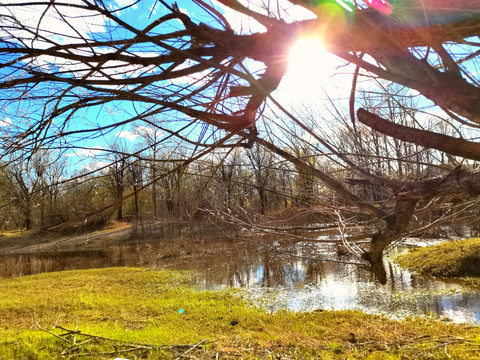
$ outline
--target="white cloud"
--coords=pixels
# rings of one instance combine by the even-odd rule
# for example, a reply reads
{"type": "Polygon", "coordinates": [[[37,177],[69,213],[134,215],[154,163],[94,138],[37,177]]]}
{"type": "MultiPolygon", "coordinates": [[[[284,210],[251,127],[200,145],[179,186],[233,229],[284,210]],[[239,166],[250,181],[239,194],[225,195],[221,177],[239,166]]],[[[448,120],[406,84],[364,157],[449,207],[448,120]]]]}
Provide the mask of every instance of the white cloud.
{"type": "MultiPolygon", "coordinates": [[[[61,5],[55,2],[53,6],[47,2],[39,3],[34,3],[23,0],[11,0],[8,6],[0,7],[0,15],[4,15],[8,17],[12,16],[15,20],[11,20],[12,28],[7,29],[17,37],[26,40],[30,39],[34,42],[33,46],[40,48],[44,48],[52,46],[52,41],[59,44],[66,43],[84,42],[82,38],[90,38],[89,34],[105,32],[105,25],[107,20],[104,16],[78,7],[61,5]],[[31,32],[21,29],[16,23],[17,22],[39,34],[33,41],[33,36],[31,32]],[[42,37],[50,41],[43,40],[42,37]]],[[[71,0],[68,5],[74,5],[85,6],[81,0],[71,0]]],[[[0,30],[0,36],[6,39],[12,38],[9,34],[0,30]]],[[[7,17],[1,20],[7,22],[7,17]]]]}
{"type": "Polygon", "coordinates": [[[92,161],[92,162],[84,166],[83,169],[89,171],[97,170],[102,169],[106,169],[104,168],[111,164],[110,162],[106,161],[92,161]]]}
{"type": "Polygon", "coordinates": [[[88,148],[82,148],[76,149],[73,153],[69,153],[65,155],[67,156],[88,157],[92,158],[99,155],[103,155],[106,149],[106,148],[99,146],[94,146],[96,147],[88,148]]]}
{"type": "Polygon", "coordinates": [[[123,131],[117,132],[114,134],[119,138],[124,138],[130,141],[133,141],[139,137],[139,135],[138,133],[126,130],[121,130],[123,131]]]}
{"type": "Polygon", "coordinates": [[[157,10],[156,3],[152,4],[149,8],[149,14],[154,15],[155,15],[157,14],[157,10]]]}
{"type": "Polygon", "coordinates": [[[223,9],[223,15],[227,20],[235,32],[240,33],[246,33],[265,32],[266,28],[255,20],[232,9],[228,7],[219,4],[218,7],[223,9]]]}
{"type": "MultiPolygon", "coordinates": [[[[0,7],[0,17],[4,15],[1,21],[5,24],[0,30],[0,38],[6,39],[15,42],[15,39],[21,39],[33,47],[43,49],[58,45],[84,43],[89,39],[93,38],[94,34],[102,34],[106,32],[109,20],[99,13],[76,7],[86,5],[80,0],[72,0],[68,3],[73,6],[59,5],[56,1],[52,7],[46,2],[31,3],[24,0],[12,0],[8,6],[0,7]],[[36,37],[31,33],[39,33],[36,37]],[[31,29],[27,32],[25,28],[31,29]]],[[[160,71],[155,66],[133,65],[126,62],[111,60],[106,63],[101,73],[97,72],[91,72],[92,68],[80,61],[66,60],[60,57],[54,57],[46,55],[39,55],[30,62],[31,66],[40,68],[47,72],[56,73],[60,71],[78,78],[86,76],[94,80],[122,79],[128,76],[132,78],[160,71]]],[[[119,0],[115,3],[108,3],[115,9],[132,4],[134,0],[119,0]]],[[[134,56],[149,57],[156,57],[159,53],[135,51],[131,49],[134,56]]],[[[69,52],[79,55],[91,55],[88,48],[69,49],[69,52]]],[[[116,49],[102,48],[97,47],[94,54],[110,53],[116,49]]],[[[116,88],[116,85],[104,85],[105,87],[116,88]]],[[[136,5],[130,8],[135,9],[136,5]]]]}
{"type": "MultiPolygon", "coordinates": [[[[289,0],[280,0],[272,3],[268,10],[277,18],[280,18],[287,22],[291,22],[299,20],[311,19],[317,17],[312,12],[301,6],[293,5],[289,0]]],[[[265,32],[266,28],[251,17],[241,14],[241,13],[223,5],[218,5],[218,7],[222,9],[223,15],[237,33],[265,32]]],[[[243,5],[260,14],[267,15],[265,3],[263,0],[250,0],[248,1],[241,1],[243,5]]]]}
{"type": "Polygon", "coordinates": [[[7,118],[3,118],[5,119],[0,119],[0,127],[7,127],[11,125],[12,124],[11,119],[7,118]]]}
{"type": "Polygon", "coordinates": [[[70,158],[69,163],[72,168],[85,170],[86,171],[91,171],[102,168],[109,165],[111,162],[103,160],[107,154],[107,149],[104,147],[98,145],[93,147],[87,148],[87,147],[75,149],[70,153],[64,155],[70,158]]]}
{"type": "Polygon", "coordinates": [[[145,137],[159,139],[163,137],[164,133],[157,128],[152,126],[137,126],[135,129],[135,133],[140,136],[145,137]]]}
{"type": "Polygon", "coordinates": [[[116,5],[117,6],[113,5],[113,8],[117,9],[129,6],[133,9],[137,9],[137,4],[135,1],[129,0],[116,0],[116,5]]]}
{"type": "Polygon", "coordinates": [[[281,15],[284,20],[288,22],[292,22],[301,20],[312,19],[316,18],[316,15],[302,6],[296,5],[292,6],[291,2],[282,1],[282,8],[281,15]]]}

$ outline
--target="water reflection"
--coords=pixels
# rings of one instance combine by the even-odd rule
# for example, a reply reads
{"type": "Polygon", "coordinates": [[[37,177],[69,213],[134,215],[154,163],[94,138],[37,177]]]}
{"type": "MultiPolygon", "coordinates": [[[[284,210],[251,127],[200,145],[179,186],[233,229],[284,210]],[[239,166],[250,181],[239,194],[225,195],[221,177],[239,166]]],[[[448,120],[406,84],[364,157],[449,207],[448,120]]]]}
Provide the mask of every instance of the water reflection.
{"type": "MultiPolygon", "coordinates": [[[[373,274],[353,265],[319,262],[290,256],[244,242],[237,242],[222,238],[205,240],[184,238],[143,242],[134,242],[120,246],[111,246],[105,249],[4,255],[0,256],[0,277],[12,277],[52,271],[117,266],[140,266],[158,269],[163,268],[194,271],[199,286],[205,288],[242,287],[253,299],[262,299],[262,303],[272,311],[284,308],[300,311],[310,311],[318,309],[359,309],[369,312],[383,312],[392,316],[421,315],[437,314],[457,322],[480,322],[480,292],[464,292],[459,284],[416,276],[399,268],[386,258],[389,283],[383,286],[376,282],[373,274]]],[[[282,244],[282,251],[287,250],[298,256],[333,257],[336,250],[316,243],[282,244]]]]}

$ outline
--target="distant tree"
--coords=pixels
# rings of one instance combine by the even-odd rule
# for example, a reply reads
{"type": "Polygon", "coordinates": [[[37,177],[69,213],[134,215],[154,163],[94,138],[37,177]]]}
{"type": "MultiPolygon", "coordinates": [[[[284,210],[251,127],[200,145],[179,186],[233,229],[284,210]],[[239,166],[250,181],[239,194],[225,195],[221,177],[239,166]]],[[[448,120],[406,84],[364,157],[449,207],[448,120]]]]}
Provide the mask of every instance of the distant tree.
{"type": "Polygon", "coordinates": [[[224,152],[215,154],[216,156],[211,158],[211,173],[215,174],[215,178],[212,182],[212,191],[216,196],[211,201],[212,203],[219,202],[217,206],[223,210],[230,211],[238,206],[243,207],[245,200],[246,193],[245,184],[246,179],[241,176],[244,169],[244,156],[243,152],[237,151],[230,151],[225,154],[224,152]]]}
{"type": "Polygon", "coordinates": [[[130,156],[125,143],[120,142],[116,142],[111,145],[110,157],[110,164],[106,170],[106,174],[107,185],[112,195],[116,210],[116,220],[120,221],[124,221],[124,214],[123,210],[125,190],[126,190],[128,183],[129,160],[130,156]]]}
{"type": "Polygon", "coordinates": [[[143,164],[141,160],[137,160],[135,161],[131,161],[128,166],[129,182],[132,187],[133,192],[134,196],[134,200],[135,216],[138,216],[140,212],[139,203],[139,192],[143,186],[143,176],[144,168],[143,164]]]}
{"type": "Polygon", "coordinates": [[[97,215],[97,218],[103,217],[105,221],[109,216],[101,212],[101,209],[105,208],[105,205],[109,200],[108,192],[104,190],[103,182],[104,178],[102,177],[92,175],[88,169],[81,169],[83,170],[73,172],[71,178],[63,189],[62,194],[63,207],[68,220],[71,221],[81,219],[83,222],[88,215],[97,215]]]}
{"type": "Polygon", "coordinates": [[[159,214],[158,211],[157,186],[157,165],[158,167],[157,160],[158,152],[162,142],[163,138],[163,132],[154,125],[156,121],[152,121],[152,125],[148,127],[140,125],[135,128],[135,132],[139,134],[142,137],[146,144],[146,147],[150,154],[144,154],[144,157],[146,157],[145,161],[148,165],[149,171],[149,178],[148,183],[150,183],[151,191],[151,200],[153,208],[153,216],[157,218],[159,214]]]}
{"type": "Polygon", "coordinates": [[[269,205],[269,190],[275,175],[274,164],[275,160],[271,153],[256,143],[252,148],[247,150],[247,157],[249,160],[249,165],[252,167],[253,185],[258,194],[261,214],[265,214],[269,205]]]}
{"type": "Polygon", "coordinates": [[[46,213],[48,207],[50,217],[55,213],[54,206],[58,192],[59,173],[56,171],[62,171],[62,166],[55,165],[57,160],[47,152],[42,151],[37,153],[29,159],[22,157],[12,160],[2,168],[1,183],[1,189],[3,206],[10,208],[9,212],[16,215],[13,220],[24,229],[31,230],[37,222],[41,226],[47,225],[45,221],[46,213]],[[50,186],[49,180],[53,181],[50,186]]]}

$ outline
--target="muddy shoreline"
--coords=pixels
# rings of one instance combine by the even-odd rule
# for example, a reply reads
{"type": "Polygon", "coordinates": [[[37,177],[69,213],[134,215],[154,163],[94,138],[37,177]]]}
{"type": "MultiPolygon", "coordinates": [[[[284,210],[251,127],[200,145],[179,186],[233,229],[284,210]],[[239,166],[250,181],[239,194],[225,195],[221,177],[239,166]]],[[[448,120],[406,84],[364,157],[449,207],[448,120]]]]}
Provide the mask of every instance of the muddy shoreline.
{"type": "Polygon", "coordinates": [[[109,246],[115,246],[136,244],[144,242],[177,238],[181,237],[192,238],[202,238],[210,234],[220,235],[222,233],[216,228],[210,225],[198,223],[192,224],[185,222],[175,221],[177,222],[162,222],[138,224],[122,224],[122,228],[118,229],[109,229],[91,232],[73,233],[66,235],[60,235],[54,232],[33,232],[11,236],[4,236],[0,235],[0,254],[9,254],[32,253],[64,251],[71,251],[103,249],[109,246]]]}
{"type": "Polygon", "coordinates": [[[87,234],[64,236],[42,236],[38,234],[21,237],[0,238],[0,278],[20,277],[40,273],[70,270],[130,267],[190,271],[194,276],[196,285],[203,289],[242,288],[255,298],[269,300],[264,305],[272,312],[283,309],[305,312],[326,309],[338,310],[357,309],[373,313],[384,313],[394,317],[403,317],[409,315],[428,315],[434,313],[457,322],[480,323],[480,292],[466,289],[453,281],[447,281],[417,276],[397,266],[387,258],[388,284],[379,285],[372,273],[352,264],[323,261],[328,258],[339,260],[335,246],[262,236],[247,237],[243,234],[223,232],[218,227],[196,224],[178,223],[158,223],[87,234]]]}

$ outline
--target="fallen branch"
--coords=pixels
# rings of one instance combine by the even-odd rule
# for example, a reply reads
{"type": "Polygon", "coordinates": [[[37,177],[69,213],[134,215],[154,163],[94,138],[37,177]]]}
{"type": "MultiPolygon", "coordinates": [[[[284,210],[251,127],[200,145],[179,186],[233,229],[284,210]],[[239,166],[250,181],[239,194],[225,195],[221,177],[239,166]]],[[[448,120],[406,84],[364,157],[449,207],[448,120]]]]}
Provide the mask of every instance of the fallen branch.
{"type": "Polygon", "coordinates": [[[179,357],[178,357],[174,360],[178,360],[185,356],[193,350],[199,346],[203,343],[207,341],[208,340],[204,339],[202,340],[190,348],[179,357]]]}
{"type": "Polygon", "coordinates": [[[90,334],[84,333],[79,330],[71,330],[58,325],[54,325],[54,329],[58,329],[64,331],[60,335],[44,328],[37,324],[37,328],[69,344],[67,348],[62,351],[61,356],[67,356],[72,358],[82,356],[99,356],[123,354],[138,351],[140,352],[165,349],[177,352],[184,352],[175,359],[180,359],[184,357],[192,351],[208,341],[206,338],[195,344],[182,344],[162,345],[131,343],[126,341],[90,334]],[[83,345],[97,343],[97,348],[86,349],[83,345]],[[105,349],[105,346],[110,346],[114,349],[105,349]],[[78,338],[83,338],[81,342],[78,342],[78,338]]]}

